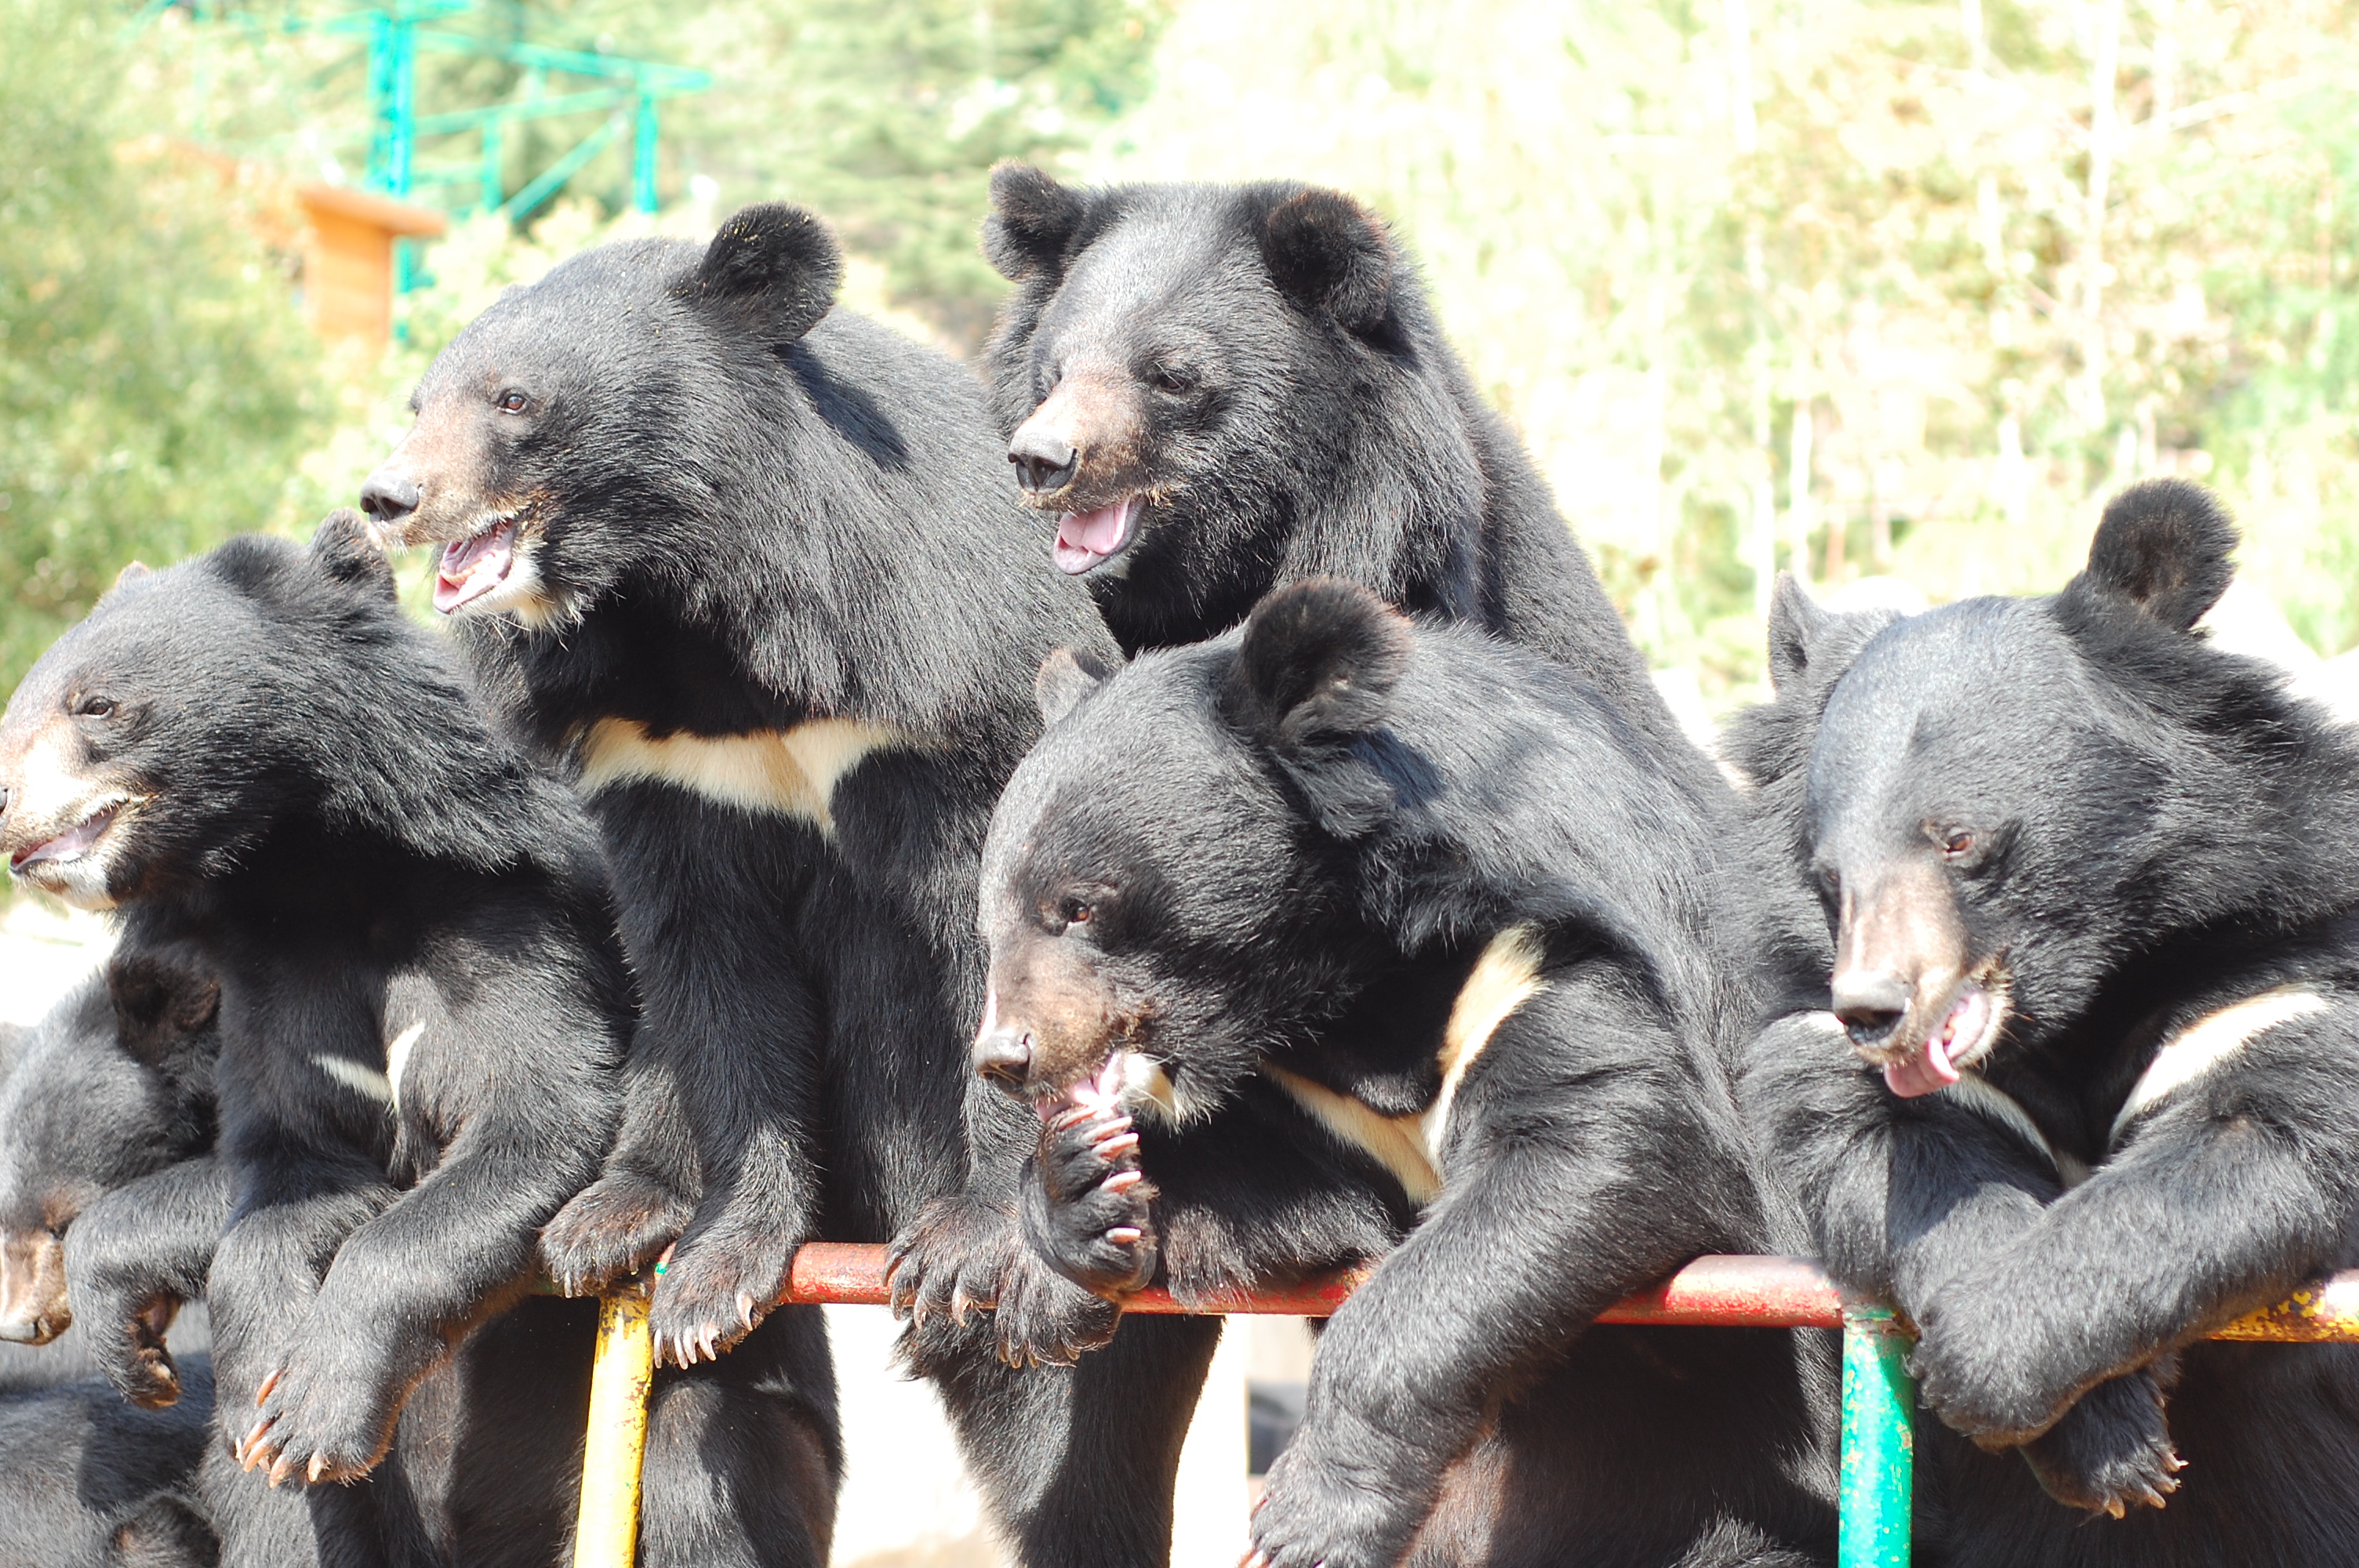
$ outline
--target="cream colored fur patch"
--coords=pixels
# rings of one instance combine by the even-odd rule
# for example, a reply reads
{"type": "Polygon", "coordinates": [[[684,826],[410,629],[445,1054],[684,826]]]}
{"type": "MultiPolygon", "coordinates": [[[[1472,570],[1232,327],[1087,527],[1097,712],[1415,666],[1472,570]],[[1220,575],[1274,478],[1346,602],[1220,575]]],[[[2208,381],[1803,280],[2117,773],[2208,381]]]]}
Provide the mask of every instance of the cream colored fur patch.
{"type": "Polygon", "coordinates": [[[403,1079],[412,1050],[424,1032],[424,1022],[417,1022],[401,1030],[387,1044],[386,1077],[392,1103],[398,1108],[403,1079]]]}
{"type": "Polygon", "coordinates": [[[2068,1190],[2089,1179],[2090,1168],[2075,1156],[2057,1151],[2020,1103],[1977,1073],[1963,1071],[1957,1081],[1942,1091],[1970,1109],[2016,1134],[2047,1159],[2068,1190]]]}
{"type": "Polygon", "coordinates": [[[358,1094],[389,1107],[397,1106],[395,1091],[387,1075],[365,1067],[347,1058],[325,1053],[311,1055],[312,1065],[332,1079],[358,1094]]]}
{"type": "Polygon", "coordinates": [[[1428,1205],[1440,1193],[1440,1154],[1452,1102],[1464,1076],[1482,1054],[1498,1027],[1543,987],[1540,968],[1545,955],[1537,932],[1518,925],[1499,932],[1478,958],[1452,1006],[1437,1054],[1442,1081],[1433,1103],[1420,1113],[1387,1118],[1358,1100],[1282,1068],[1265,1063],[1265,1071],[1310,1114],[1340,1139],[1364,1150],[1396,1176],[1413,1203],[1428,1205]]]}
{"type": "Polygon", "coordinates": [[[2257,1036],[2274,1027],[2324,1010],[2329,1002],[2318,991],[2306,986],[2289,985],[2268,989],[2203,1016],[2167,1039],[2138,1080],[2113,1122],[2108,1141],[2116,1141],[2135,1118],[2217,1065],[2237,1054],[2257,1036]]]}
{"type": "Polygon", "coordinates": [[[636,721],[609,719],[594,722],[584,740],[580,791],[586,795],[632,782],[663,782],[740,810],[798,817],[832,834],[832,794],[838,782],[873,751],[908,743],[893,730],[847,719],[818,719],[791,729],[711,739],[679,732],[657,740],[636,721]]]}

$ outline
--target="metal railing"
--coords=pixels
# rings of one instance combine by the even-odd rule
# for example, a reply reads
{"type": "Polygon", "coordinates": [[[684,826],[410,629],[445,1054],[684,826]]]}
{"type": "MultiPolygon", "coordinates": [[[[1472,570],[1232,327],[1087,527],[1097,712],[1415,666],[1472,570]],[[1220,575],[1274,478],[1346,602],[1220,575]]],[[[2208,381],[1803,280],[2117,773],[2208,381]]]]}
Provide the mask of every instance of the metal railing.
{"type": "MultiPolygon", "coordinates": [[[[1846,1299],[1812,1260],[1780,1257],[1707,1256],[1600,1314],[1599,1323],[1708,1327],[1810,1327],[1843,1331],[1839,1568],[1908,1568],[1910,1546],[1915,1390],[1905,1361],[1911,1331],[1888,1305],[1846,1299]]],[[[632,1568],[636,1541],[640,1470],[654,1359],[644,1287],[606,1296],[601,1310],[573,1568],[632,1568]]],[[[2241,1318],[2212,1334],[2214,1339],[2295,1343],[2359,1342],[2359,1271],[2314,1283],[2279,1305],[2241,1318]]],[[[887,1304],[886,1247],[814,1242],[799,1250],[781,1304],[887,1304]]],[[[1296,1285],[1186,1305],[1159,1289],[1127,1300],[1126,1313],[1329,1316],[1367,1275],[1362,1270],[1324,1276],[1296,1285]]]]}

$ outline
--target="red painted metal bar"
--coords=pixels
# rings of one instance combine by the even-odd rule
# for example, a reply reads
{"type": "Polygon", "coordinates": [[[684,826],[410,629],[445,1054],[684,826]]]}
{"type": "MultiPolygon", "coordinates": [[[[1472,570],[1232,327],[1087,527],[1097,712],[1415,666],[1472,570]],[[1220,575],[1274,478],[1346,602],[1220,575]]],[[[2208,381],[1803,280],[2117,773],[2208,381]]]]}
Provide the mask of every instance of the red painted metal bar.
{"type": "MultiPolygon", "coordinates": [[[[1701,1257],[1664,1281],[1611,1306],[1596,1320],[1603,1323],[1675,1325],[1843,1328],[1843,1295],[1813,1260],[1803,1258],[1726,1255],[1701,1257]]],[[[2359,1342],[2359,1271],[2349,1271],[2310,1284],[2277,1306],[2257,1311],[2215,1332],[2219,1339],[2280,1342],[2359,1342]]],[[[1241,1295],[1221,1294],[1182,1301],[1162,1288],[1143,1292],[1124,1303],[1125,1311],[1146,1314],[1203,1314],[1324,1316],[1332,1314],[1371,1271],[1364,1269],[1343,1271],[1241,1295]]],[[[781,1304],[887,1304],[886,1248],[871,1244],[809,1243],[799,1250],[781,1304]]]]}
{"type": "MultiPolygon", "coordinates": [[[[1813,1261],[1802,1258],[1711,1256],[1699,1259],[1669,1280],[1606,1309],[1598,1321],[1621,1324],[1839,1328],[1843,1324],[1840,1294],[1813,1261]]],[[[875,1245],[810,1243],[799,1249],[781,1304],[885,1304],[890,1298],[886,1281],[886,1249],[875,1245]]],[[[1147,1314],[1251,1314],[1309,1316],[1329,1316],[1367,1276],[1364,1268],[1315,1277],[1294,1284],[1264,1288],[1246,1295],[1218,1295],[1183,1302],[1161,1288],[1144,1292],[1125,1301],[1125,1311],[1147,1314]]]]}

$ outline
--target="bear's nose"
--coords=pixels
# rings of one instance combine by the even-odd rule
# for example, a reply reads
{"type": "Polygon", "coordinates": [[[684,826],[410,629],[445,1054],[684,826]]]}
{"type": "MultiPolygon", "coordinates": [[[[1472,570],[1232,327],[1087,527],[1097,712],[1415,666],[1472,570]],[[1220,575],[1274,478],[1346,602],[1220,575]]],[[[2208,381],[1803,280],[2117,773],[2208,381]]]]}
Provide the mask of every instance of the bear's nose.
{"type": "Polygon", "coordinates": [[[1886,1041],[1902,1022],[1913,990],[1903,977],[1888,969],[1870,970],[1839,970],[1832,978],[1832,1008],[1855,1044],[1872,1048],[1886,1041]]]}
{"type": "Polygon", "coordinates": [[[1029,1076],[1033,1055],[1033,1042],[1028,1033],[1011,1028],[987,1030],[976,1042],[972,1052],[972,1063],[978,1075],[1014,1093],[1021,1094],[1029,1076]]]}
{"type": "Polygon", "coordinates": [[[1028,422],[1015,433],[1008,454],[1010,462],[1016,467],[1020,486],[1030,494],[1052,493],[1071,483],[1077,473],[1079,454],[1075,448],[1057,434],[1028,422]]]}
{"type": "Polygon", "coordinates": [[[406,475],[387,466],[379,468],[364,481],[360,493],[360,508],[379,524],[396,523],[417,510],[420,500],[420,488],[406,475]]]}

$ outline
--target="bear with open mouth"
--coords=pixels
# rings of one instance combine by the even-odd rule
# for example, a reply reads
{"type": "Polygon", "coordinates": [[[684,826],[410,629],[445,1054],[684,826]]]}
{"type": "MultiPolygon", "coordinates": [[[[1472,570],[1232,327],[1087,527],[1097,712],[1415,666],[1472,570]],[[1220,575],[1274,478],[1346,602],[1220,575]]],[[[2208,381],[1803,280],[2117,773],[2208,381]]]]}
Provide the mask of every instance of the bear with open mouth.
{"type": "Polygon", "coordinates": [[[1344,192],[1295,182],[1066,187],[1038,169],[1009,163],[994,171],[984,254],[1012,284],[984,359],[1025,501],[1048,519],[1054,568],[1086,582],[1125,653],[1195,642],[1235,625],[1271,589],[1314,575],[1355,580],[1402,609],[1470,622],[1566,665],[1657,734],[1678,733],[1627,632],[1519,438],[1484,400],[1442,330],[1413,261],[1383,220],[1344,192]]]}
{"type": "Polygon", "coordinates": [[[2349,1563],[2359,1552],[2359,1348],[2212,1344],[2209,1333],[2321,1272],[2354,1265],[2359,1185],[2359,880],[2339,848],[2359,827],[2359,748],[2323,709],[2288,696],[2279,669],[2213,648],[2192,626],[2230,582],[2234,531],[2207,492],[2176,480],[2133,486],[2108,506],[2082,572],[2051,598],[1967,600],[1883,626],[1785,604],[1783,633],[1811,674],[1778,697],[1796,711],[1764,730],[1815,731],[1797,794],[1784,762],[1762,801],[1814,873],[1826,910],[1832,1011],[1765,1033],[1741,1085],[1810,1209],[1821,1253],[1843,1284],[1894,1299],[1919,1328],[1920,1535],[1942,1562],[1963,1564],[2349,1563]]]}
{"type": "MultiPolygon", "coordinates": [[[[956,363],[835,304],[842,258],[825,225],[804,209],[771,202],[734,213],[707,244],[655,239],[599,246],[505,296],[438,355],[417,389],[415,424],[363,494],[386,538],[435,549],[435,596],[511,727],[577,785],[614,866],[622,934],[642,995],[624,1131],[599,1180],[557,1217],[544,1242],[553,1268],[573,1289],[591,1289],[671,1251],[650,1309],[660,1360],[707,1379],[785,1382],[794,1358],[827,1354],[816,1308],[773,1309],[804,1240],[886,1241],[936,1203],[979,1217],[1012,1208],[1024,1121],[964,1070],[964,1039],[983,1001],[983,954],[973,914],[981,844],[999,787],[1039,730],[1031,678],[1052,647],[1114,648],[1083,588],[1044,568],[1020,532],[1014,482],[973,377],[956,363]]],[[[940,1388],[988,1502],[1027,1563],[1158,1563],[1168,1556],[1177,1450],[1218,1330],[1207,1322],[1138,1323],[1086,1374],[1005,1368],[982,1333],[940,1318],[918,1326],[908,1356],[940,1388]],[[1104,1491],[1128,1502],[1106,1518],[1067,1500],[1104,1491]]]]}
{"type": "MultiPolygon", "coordinates": [[[[505,1514],[462,1545],[472,1562],[549,1560],[572,1525],[570,1492],[526,1479],[570,1481],[582,1416],[593,1305],[530,1298],[541,1225],[592,1176],[614,1126],[631,997],[596,840],[572,798],[492,734],[451,652],[401,614],[389,567],[355,514],[325,521],[309,546],[250,535],[159,572],[136,568],[38,661],[0,717],[0,848],[20,881],[120,915],[133,950],[184,949],[219,991],[196,998],[220,1044],[210,1086],[226,1185],[204,1273],[223,1442],[273,1482],[299,1481],[303,1550],[326,1561],[404,1550],[422,1530],[398,1426],[414,1393],[503,1340],[488,1382],[521,1377],[537,1389],[464,1388],[454,1414],[486,1439],[518,1439],[453,1483],[497,1488],[505,1514]],[[519,1357],[514,1334],[541,1340],[519,1357]]],[[[158,1401],[176,1391],[136,1323],[126,1344],[136,1390],[158,1401]]],[[[147,1318],[154,1303],[100,1290],[108,1314],[147,1318]]]]}
{"type": "Polygon", "coordinates": [[[1737,1050],[1761,1016],[1807,1002],[1777,910],[1762,907],[1725,789],[1684,778],[1596,692],[1472,629],[1409,621],[1356,585],[1316,579],[1275,592],[1238,632],[1202,645],[1146,654],[1110,676],[1067,654],[1043,666],[1040,698],[1053,723],[1008,785],[986,848],[983,917],[991,943],[991,991],[973,1054],[978,1071],[1034,1108],[1040,1122],[1024,1213],[995,1252],[907,1254],[896,1285],[921,1313],[988,1303],[1012,1353],[1088,1359],[1128,1294],[1155,1282],[1195,1302],[1383,1258],[1321,1336],[1303,1426],[1274,1467],[1253,1528],[1259,1563],[1375,1568],[1397,1562],[1799,1564],[1832,1559],[1832,1425],[1824,1346],[1781,1331],[1592,1328],[1599,1310],[1704,1252],[1799,1249],[1799,1217],[1765,1184],[1729,1088],[1737,1050]]]}

